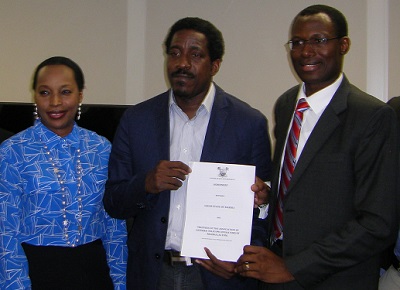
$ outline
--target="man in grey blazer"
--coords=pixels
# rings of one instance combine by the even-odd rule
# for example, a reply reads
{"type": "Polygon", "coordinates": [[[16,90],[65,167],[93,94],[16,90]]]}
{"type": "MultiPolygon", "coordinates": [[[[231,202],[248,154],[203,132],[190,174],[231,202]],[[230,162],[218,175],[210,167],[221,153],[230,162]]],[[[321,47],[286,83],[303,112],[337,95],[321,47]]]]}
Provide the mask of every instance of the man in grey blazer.
{"type": "MultiPolygon", "coordinates": [[[[128,289],[255,289],[257,281],[236,276],[226,280],[209,272],[189,257],[180,257],[184,213],[192,209],[185,208],[186,176],[190,173],[189,162],[194,161],[233,163],[255,165],[257,176],[263,180],[269,179],[270,171],[270,147],[266,117],[242,101],[225,92],[212,81],[220,67],[224,50],[222,34],[210,22],[197,18],[184,18],[175,23],[171,28],[165,42],[167,74],[171,86],[171,90],[129,108],[121,120],[114,139],[109,165],[109,177],[104,198],[105,208],[112,217],[124,219],[134,218],[133,226],[128,239],[129,253],[128,257],[127,284],[128,289]]],[[[264,234],[258,241],[266,238],[264,234]]]]}
{"type": "Polygon", "coordinates": [[[398,148],[397,123],[394,111],[384,103],[353,86],[342,72],[343,59],[350,47],[346,19],[337,9],[323,5],[313,5],[300,12],[294,19],[291,29],[291,39],[288,44],[293,67],[303,83],[285,92],[277,101],[275,108],[276,125],[275,130],[276,144],[269,216],[271,239],[270,249],[260,247],[246,246],[235,271],[246,277],[256,278],[264,282],[264,289],[349,289],[354,290],[377,289],[379,276],[379,254],[395,240],[397,226],[395,194],[398,177],[398,148]],[[278,191],[281,184],[283,157],[296,105],[301,97],[307,101],[309,108],[304,111],[293,172],[282,201],[282,227],[279,227],[279,211],[278,191]]]}

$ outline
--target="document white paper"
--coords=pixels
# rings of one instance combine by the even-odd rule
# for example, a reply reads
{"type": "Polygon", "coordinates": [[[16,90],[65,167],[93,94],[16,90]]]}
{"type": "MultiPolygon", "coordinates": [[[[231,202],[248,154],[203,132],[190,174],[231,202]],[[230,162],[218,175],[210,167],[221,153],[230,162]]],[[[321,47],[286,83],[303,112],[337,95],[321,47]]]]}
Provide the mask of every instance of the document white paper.
{"type": "Polygon", "coordinates": [[[190,164],[192,171],[188,177],[185,224],[184,228],[181,255],[199,258],[208,258],[204,250],[206,246],[218,259],[226,261],[236,261],[243,252],[243,246],[250,244],[254,198],[254,194],[250,189],[255,180],[255,167],[245,165],[199,162],[194,162],[190,164]]]}

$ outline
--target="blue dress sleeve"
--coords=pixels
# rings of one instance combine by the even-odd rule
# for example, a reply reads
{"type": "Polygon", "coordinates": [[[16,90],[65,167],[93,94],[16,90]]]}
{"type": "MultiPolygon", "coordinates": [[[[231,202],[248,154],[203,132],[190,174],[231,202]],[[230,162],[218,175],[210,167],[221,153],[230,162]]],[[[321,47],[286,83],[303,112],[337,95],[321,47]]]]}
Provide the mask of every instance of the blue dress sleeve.
{"type": "Polygon", "coordinates": [[[0,289],[13,289],[31,289],[31,285],[28,273],[28,263],[19,239],[21,215],[22,210],[21,205],[21,200],[22,190],[18,170],[3,158],[0,158],[0,289]]]}
{"type": "Polygon", "coordinates": [[[121,220],[112,218],[104,211],[105,217],[106,230],[102,241],[104,246],[106,250],[107,257],[107,261],[110,268],[110,273],[116,290],[126,290],[126,277],[127,255],[128,254],[127,247],[127,232],[125,220],[121,220]]]}

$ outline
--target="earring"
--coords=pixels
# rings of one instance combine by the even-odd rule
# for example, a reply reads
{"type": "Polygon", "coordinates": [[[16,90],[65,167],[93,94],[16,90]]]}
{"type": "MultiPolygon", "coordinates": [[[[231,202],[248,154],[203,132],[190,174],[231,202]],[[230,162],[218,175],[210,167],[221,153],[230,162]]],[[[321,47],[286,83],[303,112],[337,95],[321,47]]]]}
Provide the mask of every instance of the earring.
{"type": "Polygon", "coordinates": [[[81,107],[82,103],[79,103],[77,115],[76,120],[80,120],[81,114],[81,107]]]}
{"type": "Polygon", "coordinates": [[[34,105],[34,109],[33,114],[35,120],[39,119],[38,111],[36,102],[34,105]]]}

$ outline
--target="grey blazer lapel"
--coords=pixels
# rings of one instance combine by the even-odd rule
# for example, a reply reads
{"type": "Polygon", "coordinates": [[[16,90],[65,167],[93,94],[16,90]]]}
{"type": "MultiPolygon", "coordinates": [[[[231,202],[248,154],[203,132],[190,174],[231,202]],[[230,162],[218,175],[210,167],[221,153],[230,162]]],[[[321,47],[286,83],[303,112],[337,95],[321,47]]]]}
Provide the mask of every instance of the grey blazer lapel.
{"type": "Polygon", "coordinates": [[[350,87],[348,80],[344,77],[341,85],[324,111],[312,132],[308,140],[298,161],[289,186],[287,194],[289,194],[291,189],[300,180],[301,176],[317,153],[331,135],[334,130],[340,125],[340,120],[338,115],[347,109],[347,98],[350,87]]]}

